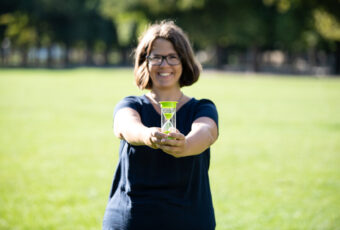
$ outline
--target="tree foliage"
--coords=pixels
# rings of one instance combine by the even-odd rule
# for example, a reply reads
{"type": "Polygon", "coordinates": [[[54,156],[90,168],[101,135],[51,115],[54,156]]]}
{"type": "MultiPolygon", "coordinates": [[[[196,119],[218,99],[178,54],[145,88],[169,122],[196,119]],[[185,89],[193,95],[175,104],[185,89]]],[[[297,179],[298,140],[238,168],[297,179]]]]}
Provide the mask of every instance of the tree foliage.
{"type": "MultiPolygon", "coordinates": [[[[237,47],[244,50],[250,49],[254,50],[279,49],[291,52],[308,50],[311,48],[339,42],[340,15],[338,11],[340,5],[338,0],[226,0],[70,0],[1,0],[0,5],[0,39],[9,38],[14,45],[19,47],[40,46],[48,46],[55,43],[60,44],[67,48],[81,46],[89,51],[98,50],[119,49],[126,53],[130,49],[136,45],[138,37],[149,23],[165,19],[172,19],[188,33],[195,47],[202,49],[214,47],[220,48],[237,47]]],[[[335,53],[340,51],[332,49],[335,53]]]]}

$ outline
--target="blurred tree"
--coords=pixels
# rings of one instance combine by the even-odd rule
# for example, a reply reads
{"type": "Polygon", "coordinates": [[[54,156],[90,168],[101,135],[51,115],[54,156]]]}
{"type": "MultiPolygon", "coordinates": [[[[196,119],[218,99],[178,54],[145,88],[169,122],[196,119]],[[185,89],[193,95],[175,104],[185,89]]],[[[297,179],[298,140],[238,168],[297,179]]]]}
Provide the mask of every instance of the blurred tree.
{"type": "MultiPolygon", "coordinates": [[[[3,0],[1,1],[0,2],[0,16],[7,14],[12,13],[18,10],[18,8],[21,4],[21,0],[3,0]]],[[[5,36],[5,31],[7,26],[4,21],[0,25],[0,40],[2,40],[5,36]]]]}
{"type": "Polygon", "coordinates": [[[323,37],[328,40],[332,41],[335,43],[334,52],[335,59],[334,66],[334,70],[335,74],[340,74],[340,20],[337,20],[336,16],[333,15],[321,9],[318,9],[314,11],[314,15],[315,25],[317,30],[321,35],[323,37]]]}
{"type": "Polygon", "coordinates": [[[0,24],[6,25],[5,36],[9,38],[13,44],[21,50],[23,54],[22,59],[23,65],[26,66],[28,65],[28,49],[36,44],[37,40],[37,33],[36,29],[33,25],[35,20],[27,14],[16,12],[13,13],[9,13],[1,15],[0,20],[0,24]]]}
{"type": "MultiPolygon", "coordinates": [[[[69,50],[74,43],[75,22],[77,17],[80,4],[76,4],[79,2],[73,0],[68,2],[61,0],[60,1],[54,0],[36,0],[39,6],[38,10],[38,14],[41,21],[45,22],[45,26],[44,29],[48,35],[46,36],[44,45],[48,46],[49,54],[49,58],[51,55],[51,47],[53,43],[56,43],[64,46],[65,50],[64,62],[67,67],[69,64],[69,50]]],[[[49,61],[48,65],[51,65],[51,62],[49,61]]]]}
{"type": "MultiPolygon", "coordinates": [[[[69,49],[80,43],[84,44],[86,52],[86,64],[93,65],[92,50],[101,43],[101,50],[104,54],[104,64],[107,63],[109,50],[117,44],[117,35],[115,27],[112,20],[105,18],[99,12],[100,0],[39,0],[25,1],[15,0],[11,1],[5,0],[0,3],[0,37],[2,41],[5,36],[8,36],[14,45],[20,47],[27,54],[27,47],[38,46],[44,46],[49,48],[48,65],[51,66],[51,49],[53,44],[58,44],[64,46],[66,53],[64,61],[67,67],[69,64],[69,49]]],[[[25,63],[27,58],[23,58],[25,63]]]]}
{"type": "Polygon", "coordinates": [[[121,55],[121,65],[125,65],[132,64],[132,60],[131,60],[129,55],[131,51],[137,44],[137,39],[139,32],[143,30],[147,26],[148,20],[143,4],[153,1],[142,1],[140,2],[136,0],[122,1],[101,0],[101,5],[100,10],[103,16],[112,19],[115,23],[117,31],[118,45],[120,49],[121,55]]]}
{"type": "Polygon", "coordinates": [[[24,7],[28,4],[23,1],[19,0],[15,0],[11,1],[9,0],[5,0],[0,2],[0,41],[3,41],[5,38],[9,40],[12,46],[19,48],[23,54],[22,57],[22,62],[24,66],[28,66],[28,51],[29,47],[33,46],[37,41],[37,33],[34,23],[36,22],[36,18],[25,12],[23,14],[20,10],[26,8],[24,7]]]}
{"type": "Polygon", "coordinates": [[[261,1],[245,0],[238,1],[234,0],[225,1],[223,0],[201,0],[197,1],[191,0],[171,0],[163,1],[157,0],[139,1],[135,0],[125,1],[118,1],[102,0],[102,9],[103,13],[112,17],[118,24],[118,28],[124,28],[125,32],[119,29],[120,44],[129,43],[135,39],[134,32],[131,32],[131,24],[134,24],[137,30],[144,29],[147,22],[165,19],[173,19],[186,31],[190,34],[190,37],[195,46],[200,48],[215,47],[217,53],[215,62],[217,67],[221,67],[227,62],[228,58],[226,55],[227,47],[234,45],[245,49],[249,46],[253,55],[252,62],[252,67],[256,72],[259,68],[258,57],[258,51],[263,47],[270,43],[270,31],[267,24],[271,24],[271,20],[266,20],[273,14],[270,7],[265,7],[261,1]]]}
{"type": "Polygon", "coordinates": [[[217,0],[210,0],[205,3],[204,7],[188,12],[184,12],[179,18],[179,22],[192,34],[195,41],[202,46],[212,46],[216,48],[216,61],[217,67],[222,67],[223,64],[227,64],[228,58],[225,54],[229,47],[238,47],[245,50],[248,49],[251,56],[251,66],[254,71],[258,71],[260,67],[259,62],[258,54],[260,50],[271,42],[270,37],[270,29],[272,26],[272,22],[269,17],[272,17],[273,13],[270,7],[265,7],[260,1],[244,0],[239,1],[233,0],[229,1],[217,0]],[[192,18],[195,18],[195,23],[192,23],[192,18]],[[204,28],[204,33],[202,33],[202,28],[204,28]]]}
{"type": "MultiPolygon", "coordinates": [[[[173,19],[188,33],[195,48],[204,49],[215,49],[214,62],[217,67],[222,67],[229,62],[229,51],[235,49],[247,54],[246,59],[251,62],[251,67],[255,72],[261,69],[260,55],[262,50],[277,49],[288,51],[288,53],[307,52],[310,60],[315,60],[316,48],[328,49],[332,51],[335,57],[335,71],[339,73],[340,51],[339,38],[337,34],[340,18],[338,13],[339,5],[339,0],[227,0],[92,0],[1,0],[0,5],[0,38],[4,41],[5,36],[11,40],[12,44],[27,53],[27,49],[32,46],[43,47],[48,47],[49,55],[53,44],[58,44],[64,47],[66,51],[64,63],[69,64],[69,50],[80,44],[86,55],[86,64],[93,65],[93,53],[104,53],[104,61],[99,63],[107,63],[107,57],[110,50],[115,48],[121,51],[121,64],[132,64],[129,54],[136,45],[138,36],[145,28],[149,22],[165,19],[173,19]]],[[[50,55],[47,62],[51,65],[52,60],[50,55]]]]}
{"type": "Polygon", "coordinates": [[[340,13],[339,15],[340,4],[340,0],[325,0],[321,1],[313,0],[263,0],[264,3],[268,5],[275,5],[281,14],[277,19],[276,39],[282,46],[279,48],[291,50],[314,48],[318,43],[322,43],[321,37],[329,42],[330,46],[335,46],[330,48],[334,53],[335,60],[334,65],[334,72],[339,75],[340,71],[340,39],[339,35],[340,23],[340,13]],[[289,33],[286,33],[288,27],[290,28],[289,33]]]}
{"type": "Polygon", "coordinates": [[[107,44],[105,48],[110,48],[115,41],[116,34],[112,23],[110,23],[107,19],[103,19],[98,12],[99,0],[89,0],[85,1],[81,0],[39,0],[40,4],[43,9],[41,15],[42,20],[45,21],[48,26],[47,30],[51,38],[50,40],[64,45],[66,52],[64,62],[66,66],[70,66],[69,57],[69,49],[77,44],[84,44],[86,65],[93,65],[92,51],[95,45],[98,41],[102,41],[107,44]]]}

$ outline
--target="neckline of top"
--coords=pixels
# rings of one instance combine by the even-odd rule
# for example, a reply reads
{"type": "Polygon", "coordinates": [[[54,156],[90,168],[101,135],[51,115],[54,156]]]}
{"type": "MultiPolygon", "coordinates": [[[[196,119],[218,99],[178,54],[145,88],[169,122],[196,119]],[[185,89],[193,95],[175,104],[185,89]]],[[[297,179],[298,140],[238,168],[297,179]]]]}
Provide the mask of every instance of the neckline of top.
{"type": "MultiPolygon", "coordinates": [[[[147,101],[150,106],[151,106],[155,113],[159,115],[160,117],[161,115],[154,107],[152,103],[145,94],[141,96],[143,97],[143,99],[147,101]]],[[[188,104],[196,98],[193,97],[191,98],[178,109],[179,110],[175,112],[177,113],[181,111],[183,107],[187,106],[187,104],[188,104]]]]}

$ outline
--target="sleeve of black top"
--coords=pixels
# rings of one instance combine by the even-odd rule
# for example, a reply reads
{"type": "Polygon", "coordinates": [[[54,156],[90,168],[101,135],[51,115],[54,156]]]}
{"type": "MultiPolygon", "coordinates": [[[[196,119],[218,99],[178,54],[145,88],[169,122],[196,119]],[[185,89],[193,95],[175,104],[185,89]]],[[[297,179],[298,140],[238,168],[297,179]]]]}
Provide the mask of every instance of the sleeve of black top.
{"type": "Polygon", "coordinates": [[[119,102],[118,103],[115,107],[114,109],[113,116],[114,117],[119,110],[123,108],[128,107],[133,109],[139,112],[141,107],[141,103],[138,97],[134,96],[129,96],[127,97],[126,97],[119,102]]]}
{"type": "Polygon", "coordinates": [[[215,122],[218,128],[218,113],[215,105],[211,100],[205,99],[201,99],[196,106],[195,111],[194,120],[198,119],[200,117],[208,117],[215,121],[215,122]]]}

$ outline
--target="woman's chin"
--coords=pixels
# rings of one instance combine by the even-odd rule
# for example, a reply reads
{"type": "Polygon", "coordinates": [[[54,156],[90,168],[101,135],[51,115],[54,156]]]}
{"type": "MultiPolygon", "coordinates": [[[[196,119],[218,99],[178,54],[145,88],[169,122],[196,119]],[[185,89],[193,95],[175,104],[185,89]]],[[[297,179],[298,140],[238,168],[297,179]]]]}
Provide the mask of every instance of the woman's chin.
{"type": "Polygon", "coordinates": [[[162,89],[167,89],[171,88],[176,87],[179,85],[177,84],[172,81],[163,81],[161,82],[157,82],[159,83],[155,84],[156,87],[162,89]]]}

